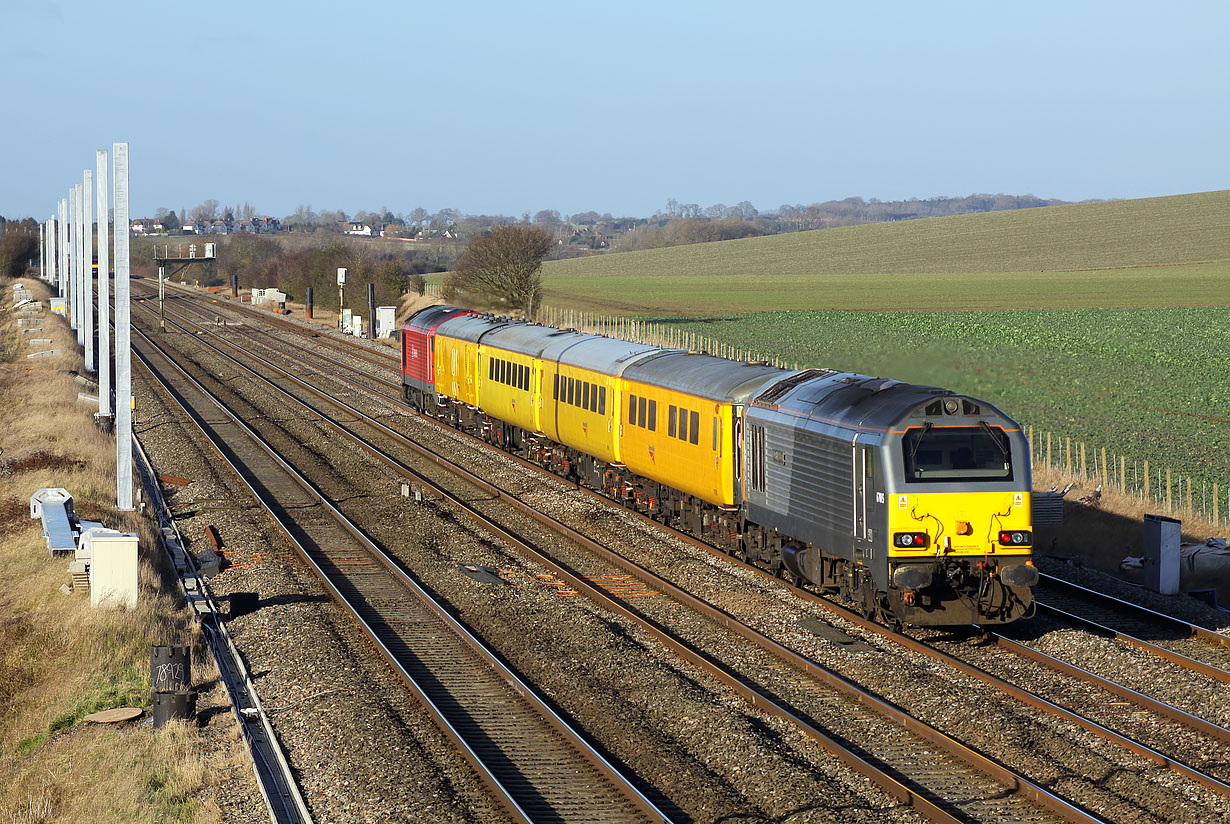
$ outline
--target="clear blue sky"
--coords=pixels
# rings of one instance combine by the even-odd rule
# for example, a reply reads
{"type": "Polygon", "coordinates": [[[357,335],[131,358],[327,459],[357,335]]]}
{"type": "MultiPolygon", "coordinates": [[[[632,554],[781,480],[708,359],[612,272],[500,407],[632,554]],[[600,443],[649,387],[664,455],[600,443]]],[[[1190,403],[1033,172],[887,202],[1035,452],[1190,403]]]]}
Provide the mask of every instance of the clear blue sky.
{"type": "Polygon", "coordinates": [[[453,207],[467,213],[518,214],[546,209],[648,215],[671,199],[704,206],[750,200],[759,210],[853,196],[884,199],[1004,192],[1068,199],[1141,197],[1230,188],[1229,3],[1221,2],[808,2],[434,3],[400,2],[101,2],[97,0],[0,0],[0,72],[7,94],[0,139],[0,215],[45,217],[101,149],[120,139],[131,143],[133,217],[214,199],[282,218],[301,204],[346,211],[453,207]]]}

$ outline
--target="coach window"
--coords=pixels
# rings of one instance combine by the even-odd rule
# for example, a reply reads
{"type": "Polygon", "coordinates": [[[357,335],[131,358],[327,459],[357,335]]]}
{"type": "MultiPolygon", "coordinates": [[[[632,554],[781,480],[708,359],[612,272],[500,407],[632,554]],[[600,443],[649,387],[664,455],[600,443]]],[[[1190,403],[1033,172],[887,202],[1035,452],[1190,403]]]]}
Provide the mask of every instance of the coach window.
{"type": "Polygon", "coordinates": [[[573,406],[574,400],[574,379],[570,377],[567,380],[566,403],[573,406]]]}
{"type": "Polygon", "coordinates": [[[698,445],[699,439],[699,413],[692,410],[689,414],[689,434],[690,432],[689,442],[694,445],[698,445]]]}
{"type": "Polygon", "coordinates": [[[553,399],[558,401],[559,397],[559,385],[560,377],[557,372],[554,376],[553,387],[553,399]]]}
{"type": "Polygon", "coordinates": [[[495,359],[489,358],[488,362],[489,364],[489,374],[488,376],[489,380],[494,380],[495,372],[494,373],[495,365],[495,359]]]}
{"type": "Polygon", "coordinates": [[[637,395],[628,395],[628,408],[629,412],[628,423],[631,425],[636,425],[637,395]]]}
{"type": "Polygon", "coordinates": [[[712,435],[712,451],[717,451],[718,445],[719,419],[716,417],[713,418],[712,435]]]}
{"type": "Polygon", "coordinates": [[[581,407],[587,411],[590,409],[590,394],[591,384],[586,380],[582,385],[582,400],[581,407]]]}
{"type": "Polygon", "coordinates": [[[529,389],[529,367],[523,364],[520,366],[521,374],[521,389],[528,391],[529,389]]]}
{"type": "Polygon", "coordinates": [[[688,415],[687,410],[679,407],[678,424],[678,436],[680,440],[687,441],[688,437],[688,415]]]}
{"type": "Polygon", "coordinates": [[[606,401],[606,387],[599,387],[598,413],[601,415],[605,415],[606,401]]]}
{"type": "Polygon", "coordinates": [[[673,438],[677,436],[677,407],[670,404],[668,412],[668,436],[673,438]]]}
{"type": "Polygon", "coordinates": [[[637,408],[638,426],[642,427],[646,426],[647,399],[641,396],[638,400],[637,408]]]}
{"type": "Polygon", "coordinates": [[[648,427],[650,431],[656,431],[656,422],[657,418],[656,407],[656,400],[650,400],[648,404],[648,427]]]}

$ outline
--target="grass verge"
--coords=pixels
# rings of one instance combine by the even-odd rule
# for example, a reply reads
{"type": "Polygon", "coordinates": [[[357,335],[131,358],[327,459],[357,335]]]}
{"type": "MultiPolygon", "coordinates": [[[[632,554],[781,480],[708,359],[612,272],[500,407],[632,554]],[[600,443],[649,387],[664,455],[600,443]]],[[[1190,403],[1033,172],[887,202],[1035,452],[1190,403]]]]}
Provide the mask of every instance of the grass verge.
{"type": "MultiPolygon", "coordinates": [[[[149,520],[142,515],[115,511],[115,441],[94,425],[91,405],[79,401],[74,373],[84,371],[74,334],[61,319],[44,312],[41,331],[23,333],[11,312],[0,313],[0,823],[102,821],[207,823],[221,820],[217,806],[201,797],[217,778],[203,754],[201,733],[194,725],[174,724],[159,732],[138,724],[113,728],[81,723],[86,714],[111,707],[148,705],[150,644],[188,643],[198,651],[192,666],[196,683],[218,677],[211,659],[201,654],[200,638],[189,611],[167,592],[162,558],[149,520]],[[80,516],[140,535],[139,605],[135,608],[91,607],[87,596],[63,594],[68,558],[49,556],[38,521],[29,519],[28,498],[41,487],[67,487],[80,516]],[[30,358],[25,355],[48,347],[62,354],[30,358]],[[51,339],[51,345],[32,344],[30,338],[51,339]]],[[[47,305],[47,288],[37,281],[24,280],[47,305]]],[[[0,281],[8,310],[12,283],[0,281]]]]}

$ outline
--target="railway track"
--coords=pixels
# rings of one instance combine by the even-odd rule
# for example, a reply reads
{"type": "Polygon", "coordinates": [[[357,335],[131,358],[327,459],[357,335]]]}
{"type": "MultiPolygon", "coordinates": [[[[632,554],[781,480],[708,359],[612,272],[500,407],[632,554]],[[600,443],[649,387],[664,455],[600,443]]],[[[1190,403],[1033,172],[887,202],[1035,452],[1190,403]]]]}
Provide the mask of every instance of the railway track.
{"type": "Polygon", "coordinates": [[[337,602],[355,618],[386,660],[393,665],[514,819],[527,822],[560,821],[612,822],[669,820],[619,769],[604,758],[491,652],[253,431],[225,409],[215,396],[178,366],[166,351],[142,334],[133,346],[143,364],[200,428],[291,540],[304,560],[315,571],[337,602]]]}
{"type": "MultiPolygon", "coordinates": [[[[917,652],[942,660],[948,665],[989,683],[1029,705],[1063,716],[1102,737],[1120,744],[1136,754],[1165,765],[1171,769],[1218,792],[1226,793],[1227,789],[1219,780],[1187,766],[1175,758],[1169,757],[1107,729],[1098,723],[1058,707],[1010,684],[962,663],[952,657],[914,642],[897,640],[917,652]]],[[[991,636],[1000,647],[1072,677],[1093,684],[1171,721],[1191,728],[1222,742],[1226,740],[1227,731],[1221,727],[1135,692],[1061,661],[1043,661],[1045,657],[1006,638],[991,636]]],[[[371,387],[335,373],[333,377],[369,392],[371,387]]],[[[846,619],[858,625],[866,624],[858,616],[839,608],[835,608],[846,619]]],[[[309,360],[287,353],[283,344],[278,349],[279,353],[309,365],[309,360]]],[[[712,552],[717,551],[686,536],[676,533],[678,537],[712,552]]],[[[333,358],[326,358],[335,366],[346,370],[360,371],[333,358]]],[[[885,634],[884,629],[875,625],[865,625],[868,630],[885,634]]],[[[393,387],[399,385],[374,377],[375,382],[393,387]]],[[[671,585],[656,581],[653,585],[665,590],[671,585]]],[[[824,601],[820,604],[829,610],[834,608],[830,602],[824,601]]],[[[799,592],[806,598],[816,599],[811,593],[799,592]]],[[[632,572],[645,580],[645,571],[632,572]]],[[[730,620],[728,616],[718,620],[730,620]]]]}
{"type": "MultiPolygon", "coordinates": [[[[887,763],[893,773],[907,777],[910,782],[933,788],[929,794],[939,802],[971,797],[971,791],[986,794],[987,787],[977,787],[978,780],[949,764],[944,770],[935,762],[932,747],[943,748],[960,760],[971,762],[1005,786],[1028,795],[1039,805],[1067,820],[1088,820],[1083,813],[1020,776],[991,763],[936,730],[918,722],[841,677],[818,666],[766,638],[724,612],[692,596],[667,581],[614,555],[584,536],[529,507],[455,465],[449,471],[465,476],[469,483],[508,502],[603,557],[716,622],[751,639],[786,662],[865,706],[870,706],[896,724],[921,736],[923,741],[902,746],[882,741],[865,749],[870,761],[887,763]],[[917,760],[919,753],[926,754],[923,763],[917,760]]],[[[642,625],[668,647],[721,680],[756,705],[770,710],[804,728],[808,735],[835,754],[843,752],[831,739],[782,707],[782,703],[761,691],[747,689],[738,673],[723,672],[687,644],[624,607],[603,588],[575,575],[518,536],[512,535],[443,488],[435,487],[436,493],[452,499],[455,504],[469,510],[472,516],[549,567],[576,589],[606,603],[607,607],[642,625]]],[[[243,352],[328,402],[345,410],[346,416],[362,418],[368,426],[415,449],[414,444],[392,429],[250,352],[243,352]]],[[[380,454],[386,463],[422,484],[431,482],[386,456],[375,447],[362,440],[317,407],[312,411],[364,446],[380,454]]],[[[1006,815],[1009,820],[1031,820],[1035,817],[1016,809],[1006,815]]],[[[870,764],[854,761],[848,765],[866,775],[870,764]]],[[[889,785],[884,788],[900,798],[901,788],[889,785]]],[[[432,452],[425,455],[438,463],[443,461],[432,452]]],[[[1003,817],[985,811],[992,821],[1003,817]]],[[[910,799],[915,806],[926,799],[910,799]]]]}
{"type": "Polygon", "coordinates": [[[1041,613],[1106,636],[1172,664],[1199,673],[1222,683],[1230,683],[1230,637],[1051,576],[1043,575],[1035,592],[1041,613]]]}

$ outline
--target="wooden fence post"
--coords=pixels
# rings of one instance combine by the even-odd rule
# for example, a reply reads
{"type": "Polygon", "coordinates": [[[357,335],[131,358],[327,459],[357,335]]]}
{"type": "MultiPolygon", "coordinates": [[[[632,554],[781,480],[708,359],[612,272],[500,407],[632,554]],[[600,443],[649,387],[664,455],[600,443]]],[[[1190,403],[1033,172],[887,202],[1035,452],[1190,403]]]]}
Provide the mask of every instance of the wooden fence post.
{"type": "Polygon", "coordinates": [[[1052,433],[1048,431],[1046,439],[1046,465],[1049,469],[1052,465],[1052,433]]]}
{"type": "Polygon", "coordinates": [[[1144,479],[1143,494],[1145,499],[1149,501],[1150,495],[1150,482],[1149,463],[1146,459],[1143,463],[1143,470],[1144,479]]]}
{"type": "Polygon", "coordinates": [[[1108,482],[1110,474],[1107,463],[1107,452],[1105,447],[1101,447],[1102,483],[1109,485],[1108,482]]]}
{"type": "Polygon", "coordinates": [[[1087,479],[1086,462],[1086,455],[1085,444],[1082,440],[1079,444],[1080,472],[1081,479],[1087,479]]]}
{"type": "Polygon", "coordinates": [[[1126,457],[1121,455],[1120,460],[1119,487],[1121,491],[1127,491],[1126,478],[1126,457]]]}
{"type": "Polygon", "coordinates": [[[1166,491],[1165,506],[1168,514],[1173,512],[1172,505],[1172,500],[1171,493],[1172,489],[1171,484],[1171,470],[1168,466],[1166,470],[1166,491]]]}
{"type": "Polygon", "coordinates": [[[1220,526],[1219,511],[1219,491],[1218,482],[1214,481],[1213,484],[1213,522],[1215,526],[1220,526]]]}

